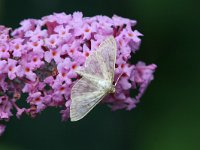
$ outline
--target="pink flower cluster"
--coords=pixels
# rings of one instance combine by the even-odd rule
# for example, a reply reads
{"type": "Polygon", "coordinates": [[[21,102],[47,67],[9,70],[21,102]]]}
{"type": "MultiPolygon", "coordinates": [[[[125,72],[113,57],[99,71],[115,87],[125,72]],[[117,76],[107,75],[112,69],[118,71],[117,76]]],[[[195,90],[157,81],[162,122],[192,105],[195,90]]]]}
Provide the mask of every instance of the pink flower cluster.
{"type": "MultiPolygon", "coordinates": [[[[122,72],[123,74],[117,85],[115,94],[111,95],[106,99],[103,102],[108,104],[113,110],[122,109],[130,110],[135,107],[148,85],[153,78],[153,73],[157,67],[154,64],[146,65],[142,61],[134,65],[128,62],[133,55],[139,48],[141,41],[139,37],[143,35],[134,28],[136,21],[120,17],[115,15],[111,18],[105,16],[83,17],[82,12],[76,12],[67,16],[65,13],[55,13],[52,15],[46,16],[39,20],[33,19],[28,19],[21,22],[19,28],[13,30],[0,25],[0,121],[4,123],[9,120],[11,116],[16,115],[19,119],[22,114],[26,114],[33,117],[48,107],[58,107],[61,109],[62,119],[65,120],[69,118],[70,96],[71,87],[80,77],[75,73],[75,69],[80,66],[83,66],[85,61],[92,51],[96,50],[100,43],[108,36],[113,35],[117,43],[117,59],[115,76],[118,77],[122,72]],[[134,97],[130,97],[130,89],[138,90],[138,94],[134,97]],[[28,105],[20,108],[19,103],[24,99],[28,105]]],[[[5,126],[0,122],[0,134],[5,130],[5,126]]]]}

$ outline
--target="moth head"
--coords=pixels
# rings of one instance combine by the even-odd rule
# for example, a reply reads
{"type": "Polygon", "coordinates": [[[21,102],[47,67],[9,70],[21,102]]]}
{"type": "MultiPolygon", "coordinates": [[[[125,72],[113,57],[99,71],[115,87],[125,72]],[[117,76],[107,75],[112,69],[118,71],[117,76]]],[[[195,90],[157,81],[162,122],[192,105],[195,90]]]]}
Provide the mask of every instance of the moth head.
{"type": "Polygon", "coordinates": [[[111,90],[110,88],[110,93],[115,93],[115,85],[112,85],[111,90]]]}

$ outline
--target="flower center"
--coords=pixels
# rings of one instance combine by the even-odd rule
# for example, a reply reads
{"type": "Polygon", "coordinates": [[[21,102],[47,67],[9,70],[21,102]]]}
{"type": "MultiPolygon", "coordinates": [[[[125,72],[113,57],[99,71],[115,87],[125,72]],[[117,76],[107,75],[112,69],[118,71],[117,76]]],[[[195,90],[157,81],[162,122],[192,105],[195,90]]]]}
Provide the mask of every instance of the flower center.
{"type": "Polygon", "coordinates": [[[72,69],[76,69],[77,65],[76,67],[76,64],[73,64],[72,67],[72,69]]]}
{"type": "Polygon", "coordinates": [[[121,65],[122,70],[125,66],[124,64],[121,64],[121,65]]]}
{"type": "Polygon", "coordinates": [[[19,49],[19,45],[18,44],[15,46],[16,50],[18,50],[19,49]]]}
{"type": "Polygon", "coordinates": [[[89,32],[90,30],[89,29],[85,29],[85,32],[89,32]]]}
{"type": "Polygon", "coordinates": [[[73,54],[74,53],[74,49],[72,49],[69,51],[73,54]]]}
{"type": "Polygon", "coordinates": [[[10,65],[8,70],[11,72],[13,71],[13,67],[11,66],[10,65]]]}
{"type": "Polygon", "coordinates": [[[88,57],[89,55],[88,51],[87,53],[86,51],[85,56],[88,57]]]}
{"type": "Polygon", "coordinates": [[[35,100],[35,102],[39,102],[40,100],[40,98],[38,96],[35,100]]]}
{"type": "Polygon", "coordinates": [[[34,58],[33,61],[36,62],[37,60],[37,58],[34,58]]]}
{"type": "Polygon", "coordinates": [[[51,44],[55,44],[55,41],[53,40],[50,41],[51,44]]]}
{"type": "Polygon", "coordinates": [[[30,72],[30,68],[26,67],[25,70],[25,72],[30,72]]]}
{"type": "Polygon", "coordinates": [[[66,73],[63,72],[62,75],[64,78],[66,75],[66,73]]]}
{"type": "Polygon", "coordinates": [[[37,44],[39,43],[35,42],[34,41],[33,46],[37,47],[39,45],[37,44]]]}
{"type": "Polygon", "coordinates": [[[129,36],[132,37],[133,37],[133,34],[132,33],[128,33],[129,36]]]}
{"type": "Polygon", "coordinates": [[[62,87],[61,86],[60,91],[64,91],[64,89],[66,88],[62,87]]]}
{"type": "Polygon", "coordinates": [[[52,53],[53,56],[56,56],[57,53],[54,51],[52,53]]]}

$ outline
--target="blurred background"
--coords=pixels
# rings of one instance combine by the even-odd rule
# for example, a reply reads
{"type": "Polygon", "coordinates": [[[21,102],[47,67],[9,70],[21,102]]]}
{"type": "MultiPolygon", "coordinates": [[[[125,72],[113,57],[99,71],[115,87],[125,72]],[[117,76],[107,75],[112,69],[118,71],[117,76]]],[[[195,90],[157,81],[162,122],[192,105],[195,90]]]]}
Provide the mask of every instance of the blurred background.
{"type": "Polygon", "coordinates": [[[90,149],[99,150],[194,150],[200,150],[200,93],[199,88],[200,78],[200,50],[199,46],[200,40],[200,14],[198,1],[192,0],[107,0],[46,0],[0,0],[0,24],[14,28],[18,27],[20,21],[26,18],[37,18],[57,12],[73,13],[75,11],[82,11],[84,16],[105,15],[111,16],[114,14],[124,17],[135,19],[138,21],[136,28],[143,33],[141,49],[133,58],[135,62],[142,60],[148,64],[153,63],[157,64],[158,68],[155,74],[155,78],[135,109],[129,112],[123,110],[112,112],[105,106],[98,106],[87,117],[80,121],[75,123],[68,122],[61,122],[59,111],[56,109],[49,109],[41,114],[35,119],[31,119],[25,116],[18,120],[14,118],[8,123],[6,132],[0,139],[0,150],[53,150],[57,149],[80,150],[86,150],[90,149]]]}

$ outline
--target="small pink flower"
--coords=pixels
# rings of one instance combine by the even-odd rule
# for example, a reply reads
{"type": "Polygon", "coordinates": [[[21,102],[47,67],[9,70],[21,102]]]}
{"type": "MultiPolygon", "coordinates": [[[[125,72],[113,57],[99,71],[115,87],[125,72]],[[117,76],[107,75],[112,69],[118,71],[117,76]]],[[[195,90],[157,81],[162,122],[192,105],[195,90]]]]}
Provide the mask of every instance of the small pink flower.
{"type": "Polygon", "coordinates": [[[65,26],[65,27],[62,25],[58,26],[53,30],[57,33],[58,33],[59,37],[62,38],[67,42],[72,36],[72,34],[70,32],[71,27],[69,26],[65,26]]]}
{"type": "Polygon", "coordinates": [[[4,26],[0,25],[0,42],[4,43],[5,42],[9,41],[9,37],[10,39],[9,34],[9,33],[11,29],[12,28],[7,28],[4,26]]]}
{"type": "Polygon", "coordinates": [[[82,36],[83,34],[83,40],[89,40],[91,37],[91,35],[94,31],[95,33],[94,27],[89,25],[90,24],[86,24],[86,22],[81,28],[77,28],[75,31],[75,36],[82,36]]]}
{"type": "Polygon", "coordinates": [[[27,63],[22,66],[19,66],[19,70],[18,74],[19,76],[23,76],[23,75],[28,79],[31,81],[35,81],[36,79],[36,75],[37,74],[33,73],[34,65],[31,63],[27,63]]]}
{"type": "Polygon", "coordinates": [[[16,114],[17,118],[20,118],[22,115],[26,110],[25,108],[21,108],[23,109],[18,109],[16,114]]]}
{"type": "Polygon", "coordinates": [[[43,51],[42,47],[44,43],[44,41],[42,40],[38,40],[36,41],[32,41],[28,42],[28,47],[33,50],[33,52],[39,53],[43,53],[43,51]]]}
{"type": "Polygon", "coordinates": [[[121,34],[120,36],[117,36],[116,39],[118,46],[121,47],[121,50],[117,52],[117,56],[122,55],[125,60],[127,60],[131,58],[131,54],[130,56],[131,52],[131,48],[129,44],[129,41],[128,40],[124,40],[124,38],[121,34]]]}
{"type": "Polygon", "coordinates": [[[135,50],[139,49],[139,48],[141,42],[141,38],[140,40],[139,36],[143,36],[143,34],[142,34],[138,31],[136,30],[132,31],[131,26],[127,26],[127,28],[122,31],[122,35],[123,35],[126,40],[127,38],[127,41],[129,41],[132,51],[135,52],[135,50]]]}
{"type": "Polygon", "coordinates": [[[83,16],[82,12],[74,12],[72,16],[73,20],[72,18],[71,26],[72,25],[76,28],[82,26],[83,22],[83,16]]]}
{"type": "Polygon", "coordinates": [[[7,43],[1,43],[0,41],[0,59],[4,58],[5,59],[9,58],[10,57],[9,48],[9,44],[7,43]]]}
{"type": "Polygon", "coordinates": [[[86,58],[90,55],[91,51],[85,43],[83,46],[83,54],[84,58],[88,59],[86,58]]]}
{"type": "Polygon", "coordinates": [[[5,70],[7,63],[7,61],[5,60],[0,60],[0,74],[2,74],[6,72],[6,68],[5,70]]]}
{"type": "Polygon", "coordinates": [[[137,22],[135,20],[131,20],[126,18],[119,17],[121,16],[114,15],[112,18],[115,26],[122,26],[126,24],[127,25],[129,25],[134,26],[137,22]]]}
{"type": "Polygon", "coordinates": [[[20,24],[21,26],[10,34],[12,34],[12,36],[16,37],[14,36],[24,37],[24,33],[22,32],[28,32],[29,30],[33,30],[35,28],[35,24],[36,20],[34,19],[26,19],[28,20],[24,20],[20,22],[20,24]]]}
{"type": "Polygon", "coordinates": [[[52,105],[55,106],[63,105],[65,101],[63,95],[59,93],[60,89],[59,91],[55,90],[55,91],[52,95],[52,105]]]}
{"type": "Polygon", "coordinates": [[[57,48],[59,44],[60,40],[59,41],[59,36],[56,34],[52,34],[50,37],[45,39],[45,44],[48,48],[52,49],[53,48],[57,48]]]}
{"type": "Polygon", "coordinates": [[[77,60],[77,59],[81,54],[79,50],[80,48],[81,50],[80,43],[76,41],[74,41],[70,44],[64,44],[62,47],[62,51],[67,53],[67,55],[71,57],[73,60],[77,60]]]}
{"type": "Polygon", "coordinates": [[[72,83],[70,78],[68,76],[69,72],[71,68],[70,69],[71,63],[70,59],[66,58],[63,63],[60,63],[57,68],[58,68],[58,74],[56,80],[56,81],[60,82],[60,83],[64,81],[69,85],[72,83]]]}
{"type": "Polygon", "coordinates": [[[18,67],[16,66],[17,62],[17,61],[12,59],[8,59],[8,61],[7,70],[9,79],[13,80],[16,76],[16,72],[18,71],[18,67]]]}
{"type": "Polygon", "coordinates": [[[123,71],[125,67],[126,62],[123,58],[122,56],[119,56],[116,61],[115,68],[115,73],[117,74],[121,74],[123,71]]]}
{"type": "Polygon", "coordinates": [[[91,51],[92,51],[96,50],[102,41],[103,39],[104,38],[100,39],[102,38],[98,38],[97,40],[91,40],[91,51]]]}
{"type": "Polygon", "coordinates": [[[8,90],[8,84],[5,80],[7,77],[7,75],[5,74],[0,74],[0,91],[5,92],[8,90]]]}
{"type": "Polygon", "coordinates": [[[71,19],[72,18],[71,15],[67,15],[64,13],[55,13],[52,15],[46,16],[41,19],[46,23],[47,22],[55,22],[59,24],[63,24],[68,23],[71,19]]]}
{"type": "Polygon", "coordinates": [[[77,73],[75,71],[78,67],[79,66],[80,66],[79,62],[72,62],[70,65],[70,71],[68,73],[68,77],[71,78],[76,78],[77,77],[77,73]]]}
{"type": "Polygon", "coordinates": [[[16,39],[13,39],[11,42],[11,46],[10,50],[12,50],[12,55],[15,57],[21,57],[22,54],[26,52],[24,49],[24,45],[22,44],[24,40],[20,38],[16,39]]]}
{"type": "Polygon", "coordinates": [[[144,83],[145,81],[149,82],[149,81],[153,80],[153,78],[152,74],[156,68],[156,65],[152,64],[153,65],[146,66],[145,63],[141,62],[138,62],[135,67],[135,68],[132,73],[132,77],[129,79],[137,83],[144,83]]]}
{"type": "Polygon", "coordinates": [[[26,32],[25,37],[29,37],[30,39],[30,41],[37,41],[47,37],[47,30],[41,30],[41,26],[37,26],[34,30],[30,30],[26,32]]]}
{"type": "Polygon", "coordinates": [[[106,16],[96,16],[96,18],[98,22],[96,25],[98,26],[98,32],[99,32],[103,35],[108,35],[113,34],[113,28],[112,27],[114,24],[112,19],[106,16]]]}
{"type": "Polygon", "coordinates": [[[49,64],[53,58],[54,60],[57,64],[62,61],[62,60],[61,56],[60,58],[61,52],[60,48],[56,49],[50,49],[50,51],[46,51],[44,57],[46,62],[47,61],[49,64]]]}
{"type": "Polygon", "coordinates": [[[62,116],[62,121],[65,121],[69,118],[70,108],[71,101],[69,99],[65,104],[66,109],[65,107],[65,109],[60,111],[60,112],[62,116]]]}
{"type": "Polygon", "coordinates": [[[136,103],[135,99],[131,98],[132,97],[128,97],[125,102],[127,103],[127,105],[126,110],[130,110],[136,107],[136,103]]]}
{"type": "Polygon", "coordinates": [[[45,104],[43,104],[43,97],[40,92],[36,92],[36,93],[29,94],[29,97],[27,98],[27,102],[31,104],[32,105],[36,105],[36,111],[35,109],[36,113],[40,112],[46,108],[45,104]]]}
{"type": "Polygon", "coordinates": [[[10,101],[9,101],[7,96],[0,96],[0,120],[9,120],[9,117],[12,116],[11,109],[12,109],[12,105],[10,101]]]}
{"type": "Polygon", "coordinates": [[[23,88],[22,91],[24,93],[35,93],[38,89],[38,82],[33,82],[35,83],[29,82],[31,83],[26,83],[23,88]]]}
{"type": "Polygon", "coordinates": [[[119,84],[120,84],[123,90],[127,90],[131,88],[132,85],[131,84],[129,81],[129,79],[126,75],[125,77],[121,77],[121,78],[118,83],[119,84]]]}
{"type": "Polygon", "coordinates": [[[52,76],[48,76],[50,77],[45,78],[44,83],[49,84],[47,85],[52,86],[54,82],[54,78],[52,76]]]}
{"type": "Polygon", "coordinates": [[[38,53],[32,53],[31,57],[32,55],[31,59],[31,62],[33,66],[33,68],[38,68],[44,64],[44,61],[42,61],[43,55],[44,54],[38,53]]]}

